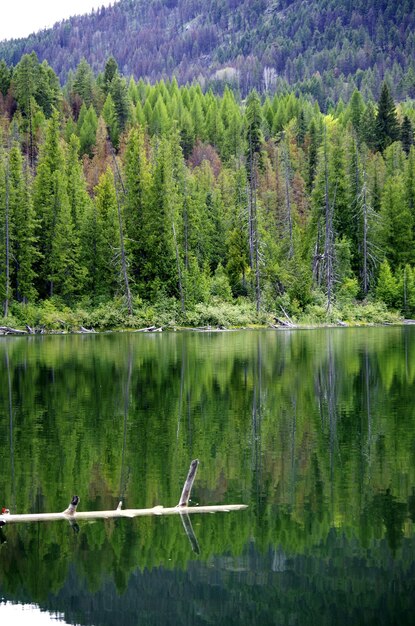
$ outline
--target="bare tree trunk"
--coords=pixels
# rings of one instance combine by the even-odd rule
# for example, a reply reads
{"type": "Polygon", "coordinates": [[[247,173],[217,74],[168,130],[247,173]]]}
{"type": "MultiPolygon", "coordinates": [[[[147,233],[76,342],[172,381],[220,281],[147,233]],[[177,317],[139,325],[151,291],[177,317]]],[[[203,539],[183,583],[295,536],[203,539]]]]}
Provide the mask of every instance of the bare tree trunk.
{"type": "Polygon", "coordinates": [[[183,287],[182,281],[182,277],[180,263],[180,259],[178,245],[174,220],[173,219],[172,224],[173,236],[175,248],[176,260],[178,276],[179,291],[180,295],[181,305],[181,310],[183,314],[185,311],[185,303],[183,287]]]}
{"type": "Polygon", "coordinates": [[[256,312],[259,313],[261,304],[260,270],[259,242],[258,216],[257,211],[257,198],[256,194],[257,190],[256,171],[255,163],[254,168],[253,201],[253,214],[254,236],[255,264],[255,283],[256,305],[256,312]]]}
{"type": "Polygon", "coordinates": [[[254,200],[253,177],[253,159],[252,146],[250,146],[250,159],[249,182],[248,209],[248,215],[249,237],[249,260],[251,271],[254,267],[254,229],[253,208],[254,200]]]}
{"type": "Polygon", "coordinates": [[[6,173],[6,187],[5,210],[5,260],[6,266],[5,287],[4,318],[8,317],[10,289],[10,155],[9,152],[7,156],[6,173]]]}
{"type": "Polygon", "coordinates": [[[288,146],[287,140],[285,137],[284,146],[284,153],[285,185],[286,207],[288,228],[289,238],[289,245],[288,258],[291,259],[293,255],[293,235],[292,214],[290,194],[290,168],[288,146]]]}
{"type": "Polygon", "coordinates": [[[126,302],[129,315],[133,315],[133,310],[131,293],[129,285],[128,273],[127,268],[127,264],[124,241],[123,224],[122,220],[121,207],[117,185],[115,184],[117,203],[118,217],[119,227],[120,241],[121,255],[122,273],[124,285],[126,302]]]}
{"type": "MultiPolygon", "coordinates": [[[[133,308],[127,268],[127,263],[124,240],[123,224],[122,219],[121,206],[117,184],[115,180],[115,187],[117,203],[118,217],[119,224],[120,244],[121,254],[122,274],[124,285],[124,294],[126,299],[129,315],[133,315],[133,308]]],[[[114,152],[114,149],[109,138],[107,136],[107,140],[111,153],[114,165],[124,196],[126,195],[126,191],[118,165],[114,152]]]]}
{"type": "Polygon", "coordinates": [[[363,292],[366,296],[369,289],[368,263],[367,262],[367,241],[368,221],[367,217],[368,209],[367,203],[366,184],[366,166],[363,171],[363,188],[362,192],[363,204],[363,266],[363,292]]]}
{"type": "Polygon", "coordinates": [[[327,148],[327,131],[325,127],[324,136],[324,156],[325,178],[325,249],[324,253],[326,269],[327,304],[327,311],[330,312],[332,304],[334,276],[333,273],[333,237],[332,209],[330,204],[329,191],[328,161],[327,148]]]}
{"type": "Polygon", "coordinates": [[[31,95],[29,98],[29,160],[31,169],[33,170],[34,164],[34,156],[33,135],[33,127],[32,112],[31,95]]]}
{"type": "Polygon", "coordinates": [[[368,240],[367,242],[368,234],[368,212],[367,201],[366,178],[366,169],[364,169],[364,181],[362,193],[363,203],[363,266],[363,291],[364,295],[367,295],[368,291],[368,240]]]}

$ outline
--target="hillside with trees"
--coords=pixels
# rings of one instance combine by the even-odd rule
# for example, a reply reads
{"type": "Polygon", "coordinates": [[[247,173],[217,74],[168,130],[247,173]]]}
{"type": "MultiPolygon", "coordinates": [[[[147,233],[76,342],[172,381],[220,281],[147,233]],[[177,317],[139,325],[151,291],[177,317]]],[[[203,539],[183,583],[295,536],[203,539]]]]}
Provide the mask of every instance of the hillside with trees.
{"type": "Polygon", "coordinates": [[[40,60],[47,60],[64,84],[83,57],[87,59],[94,72],[103,71],[108,55],[113,54],[123,75],[153,81],[175,77],[181,85],[197,79],[207,90],[210,86],[220,93],[227,84],[245,96],[253,89],[273,93],[290,86],[317,99],[323,112],[340,98],[347,102],[357,87],[365,98],[379,99],[381,82],[387,79],[394,98],[399,100],[415,96],[415,8],[411,0],[339,0],[211,0],[202,4],[193,0],[121,0],[108,7],[103,7],[90,15],[73,17],[25,39],[0,43],[0,56],[10,65],[17,65],[23,55],[35,51],[40,60]]]}
{"type": "Polygon", "coordinates": [[[304,95],[284,92],[261,98],[254,89],[243,102],[227,87],[221,97],[197,85],[179,86],[176,79],[154,83],[124,79],[113,57],[108,58],[103,72],[96,77],[86,60],[81,61],[62,92],[55,72],[33,54],[24,56],[14,68],[0,62],[0,295],[4,316],[21,323],[53,327],[61,324],[107,326],[238,324],[269,321],[274,316],[312,322],[389,320],[387,308],[415,316],[415,149],[413,145],[414,106],[409,102],[396,105],[386,82],[376,102],[366,101],[357,89],[346,104],[341,101],[324,113],[304,95]]]}

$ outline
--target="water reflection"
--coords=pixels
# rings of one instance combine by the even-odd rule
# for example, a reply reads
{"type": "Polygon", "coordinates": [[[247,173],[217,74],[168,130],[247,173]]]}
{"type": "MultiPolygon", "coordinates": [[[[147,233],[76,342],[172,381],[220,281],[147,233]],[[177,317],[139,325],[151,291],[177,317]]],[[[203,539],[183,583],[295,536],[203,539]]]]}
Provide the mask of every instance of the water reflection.
{"type": "Polygon", "coordinates": [[[313,623],[351,623],[408,623],[415,604],[412,592],[414,581],[415,449],[414,360],[415,334],[413,327],[295,332],[180,333],[152,336],[129,334],[99,336],[4,338],[0,344],[0,442],[3,452],[0,479],[1,504],[19,513],[63,510],[72,492],[81,494],[82,509],[115,509],[120,498],[126,508],[176,504],[191,457],[202,461],[192,500],[203,504],[248,503],[248,511],[233,514],[179,519],[121,520],[81,525],[78,535],[63,523],[2,528],[4,540],[0,545],[0,586],[4,597],[64,611],[66,619],[97,624],[113,623],[118,610],[123,624],[140,623],[157,623],[156,614],[163,615],[162,623],[313,623]]]}

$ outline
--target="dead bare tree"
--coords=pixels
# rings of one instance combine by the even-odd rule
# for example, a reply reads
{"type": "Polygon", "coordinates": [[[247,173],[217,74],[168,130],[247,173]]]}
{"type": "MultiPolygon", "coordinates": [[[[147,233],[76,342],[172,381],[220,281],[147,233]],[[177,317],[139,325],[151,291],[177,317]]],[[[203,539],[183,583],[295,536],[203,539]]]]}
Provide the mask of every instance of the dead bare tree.
{"type": "MultiPolygon", "coordinates": [[[[122,276],[124,287],[124,293],[127,305],[129,315],[133,315],[133,309],[131,292],[129,284],[127,261],[125,248],[124,233],[122,217],[121,204],[117,182],[115,180],[115,189],[116,193],[118,217],[120,241],[120,252],[122,276]]],[[[113,146],[109,138],[107,140],[109,145],[116,173],[124,195],[126,194],[126,190],[122,178],[115,155],[113,146]]]]}

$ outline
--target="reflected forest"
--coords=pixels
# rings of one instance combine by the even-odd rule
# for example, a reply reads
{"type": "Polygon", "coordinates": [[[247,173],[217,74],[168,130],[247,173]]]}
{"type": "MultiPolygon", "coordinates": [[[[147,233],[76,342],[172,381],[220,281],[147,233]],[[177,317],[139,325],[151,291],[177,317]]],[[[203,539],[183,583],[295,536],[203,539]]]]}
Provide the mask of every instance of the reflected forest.
{"type": "Polygon", "coordinates": [[[121,498],[126,508],[176,505],[191,458],[200,458],[199,472],[192,493],[192,504],[248,503],[247,511],[191,517],[200,552],[189,541],[179,519],[158,517],[79,524],[79,533],[63,522],[9,526],[1,529],[0,585],[3,597],[65,611],[66,619],[109,625],[122,604],[123,624],[136,623],[135,611],[143,611],[143,623],[154,623],[155,614],[164,615],[166,623],[240,623],[252,611],[252,623],[277,623],[291,614],[296,625],[313,616],[322,624],[331,623],[334,604],[338,623],[348,623],[352,614],[358,623],[390,624],[392,615],[400,615],[400,623],[409,623],[413,610],[413,526],[415,518],[415,412],[413,401],[415,374],[415,333],[409,328],[304,331],[238,331],[231,333],[189,333],[5,338],[0,345],[0,441],[2,449],[1,502],[15,513],[63,511],[73,492],[81,496],[80,510],[114,509],[121,498]],[[172,617],[166,597],[159,592],[166,584],[177,599],[172,617]]]}

